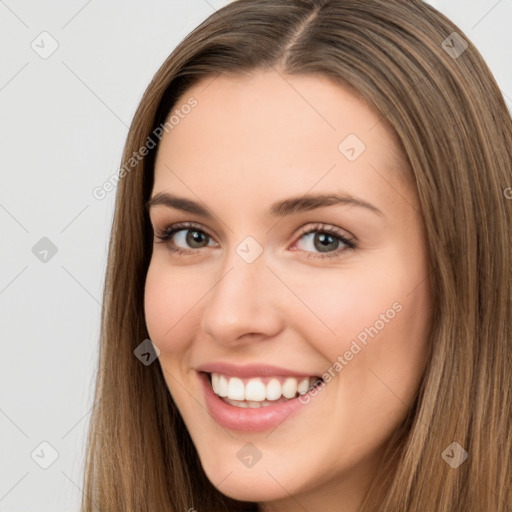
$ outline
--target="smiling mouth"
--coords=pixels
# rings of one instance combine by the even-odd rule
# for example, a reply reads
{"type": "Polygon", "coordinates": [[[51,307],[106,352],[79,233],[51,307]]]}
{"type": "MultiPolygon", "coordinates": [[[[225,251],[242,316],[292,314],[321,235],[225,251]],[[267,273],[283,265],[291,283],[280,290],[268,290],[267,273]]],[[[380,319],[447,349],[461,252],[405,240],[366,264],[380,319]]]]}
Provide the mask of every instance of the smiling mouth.
{"type": "Polygon", "coordinates": [[[305,394],[323,379],[317,376],[303,377],[284,377],[280,376],[270,377],[262,377],[242,378],[230,376],[214,372],[207,374],[210,385],[217,396],[230,405],[241,408],[258,408],[265,407],[295,399],[299,396],[305,394]]]}

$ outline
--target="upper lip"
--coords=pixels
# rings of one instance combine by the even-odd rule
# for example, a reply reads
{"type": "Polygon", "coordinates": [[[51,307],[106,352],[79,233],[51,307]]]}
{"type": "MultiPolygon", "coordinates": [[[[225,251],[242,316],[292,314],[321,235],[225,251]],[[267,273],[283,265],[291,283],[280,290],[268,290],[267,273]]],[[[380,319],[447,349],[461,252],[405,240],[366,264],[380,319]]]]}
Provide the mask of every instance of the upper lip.
{"type": "Polygon", "coordinates": [[[209,373],[218,373],[224,375],[245,378],[255,377],[280,376],[307,377],[316,376],[316,373],[306,373],[302,371],[297,371],[272,365],[260,364],[251,364],[239,365],[227,362],[212,362],[201,365],[195,369],[198,371],[209,373]]]}

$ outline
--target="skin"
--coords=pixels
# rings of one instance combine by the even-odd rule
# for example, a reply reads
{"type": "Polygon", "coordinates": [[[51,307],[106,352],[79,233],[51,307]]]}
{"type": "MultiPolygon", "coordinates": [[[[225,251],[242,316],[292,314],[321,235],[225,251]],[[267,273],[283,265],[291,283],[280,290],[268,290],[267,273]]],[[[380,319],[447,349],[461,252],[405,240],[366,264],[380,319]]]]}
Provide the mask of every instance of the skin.
{"type": "Polygon", "coordinates": [[[149,335],[160,351],[159,360],[170,392],[186,424],[208,477],[224,494],[240,500],[260,502],[260,510],[285,512],[299,509],[356,512],[386,443],[414,401],[426,360],[432,308],[425,232],[415,189],[405,177],[409,169],[395,137],[376,110],[355,94],[324,76],[294,75],[258,70],[248,75],[224,75],[206,78],[185,92],[175,108],[193,96],[199,104],[163,137],[157,155],[153,193],[168,192],[200,202],[214,214],[214,220],[161,205],[152,206],[149,213],[155,233],[162,233],[170,225],[184,220],[200,224],[207,236],[192,246],[189,242],[195,228],[174,234],[174,245],[194,252],[183,256],[171,252],[172,240],[162,244],[156,237],[145,288],[145,313],[149,335]],[[209,416],[195,368],[209,361],[271,364],[322,376],[349,348],[359,334],[385,315],[388,321],[353,357],[302,410],[271,431],[247,433],[225,430],[209,416]],[[359,206],[338,204],[295,214],[279,219],[264,215],[273,201],[309,193],[326,193],[347,192],[381,209],[383,216],[359,206]],[[318,241],[322,228],[307,236],[299,231],[317,223],[336,228],[358,245],[354,250],[332,240],[324,253],[318,241]],[[249,235],[255,239],[264,251],[250,265],[236,253],[236,247],[249,235]],[[337,148],[348,134],[356,134],[367,148],[352,162],[337,148]],[[239,450],[250,441],[263,455],[250,469],[236,457],[239,450]],[[385,312],[398,302],[402,308],[390,320],[385,312]]]}

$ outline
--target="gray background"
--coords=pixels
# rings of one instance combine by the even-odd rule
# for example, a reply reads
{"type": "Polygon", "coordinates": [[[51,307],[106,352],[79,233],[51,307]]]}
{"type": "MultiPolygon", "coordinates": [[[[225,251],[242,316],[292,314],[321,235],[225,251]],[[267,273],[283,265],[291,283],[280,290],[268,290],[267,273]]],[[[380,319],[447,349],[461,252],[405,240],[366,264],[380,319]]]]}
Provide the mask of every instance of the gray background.
{"type": "MultiPolygon", "coordinates": [[[[91,191],[117,172],[128,127],[142,93],[157,69],[175,46],[190,30],[227,1],[198,0],[183,2],[144,1],[28,1],[0,0],[1,65],[0,70],[0,136],[2,142],[0,156],[3,185],[0,190],[0,220],[2,228],[0,291],[2,346],[0,362],[0,512],[67,512],[79,509],[86,428],[89,420],[98,347],[100,304],[115,191],[102,200],[95,199],[91,191]],[[54,44],[59,46],[48,58],[41,58],[54,44]]],[[[440,0],[430,2],[454,21],[478,47],[494,73],[510,107],[512,103],[511,28],[512,0],[440,0]]]]}

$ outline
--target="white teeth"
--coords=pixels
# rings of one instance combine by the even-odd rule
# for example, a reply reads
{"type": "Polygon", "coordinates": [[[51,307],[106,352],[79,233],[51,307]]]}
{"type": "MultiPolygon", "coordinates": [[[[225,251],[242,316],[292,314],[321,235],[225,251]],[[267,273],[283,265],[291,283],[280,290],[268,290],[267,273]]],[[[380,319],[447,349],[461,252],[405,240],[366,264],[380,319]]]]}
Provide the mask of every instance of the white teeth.
{"type": "Polygon", "coordinates": [[[272,402],[266,400],[264,401],[243,401],[231,400],[228,398],[224,398],[224,401],[233,406],[241,408],[258,408],[265,407],[273,404],[272,403],[272,402]]]}
{"type": "Polygon", "coordinates": [[[287,378],[284,383],[282,387],[282,394],[287,398],[291,398],[295,397],[298,390],[297,387],[297,379],[293,378],[287,378]]]}
{"type": "Polygon", "coordinates": [[[266,396],[267,400],[276,400],[280,398],[282,390],[281,389],[281,385],[278,379],[273,378],[267,383],[266,390],[266,396]]]}
{"type": "Polygon", "coordinates": [[[279,400],[282,396],[288,399],[293,399],[299,394],[303,394],[307,392],[311,385],[316,379],[313,377],[305,377],[299,380],[294,377],[287,377],[282,384],[278,378],[273,377],[265,384],[261,378],[241,379],[237,377],[228,377],[224,375],[216,373],[211,373],[211,382],[213,390],[218,396],[225,398],[228,403],[232,400],[237,401],[236,405],[243,407],[247,407],[254,408],[262,406],[271,405],[268,401],[274,401],[279,400]],[[243,402],[243,406],[239,404],[243,402]]]}
{"type": "Polygon", "coordinates": [[[219,393],[219,374],[213,373],[211,375],[211,384],[214,391],[218,396],[219,393]]]}
{"type": "MultiPolygon", "coordinates": [[[[227,397],[228,395],[228,382],[225,376],[217,374],[218,378],[218,389],[217,391],[213,390],[221,397],[227,397]]],[[[212,372],[212,383],[213,381],[213,376],[214,374],[212,372]]]]}
{"type": "Polygon", "coordinates": [[[300,381],[297,387],[299,394],[304,394],[308,391],[309,387],[309,379],[302,379],[304,380],[300,381]]]}
{"type": "Polygon", "coordinates": [[[245,400],[245,393],[244,384],[242,380],[236,377],[229,378],[228,387],[228,392],[227,397],[232,400],[245,400]]]}
{"type": "MultiPolygon", "coordinates": [[[[245,385],[245,400],[256,401],[261,401],[265,400],[266,396],[266,386],[261,380],[257,379],[252,379],[245,385]]],[[[230,395],[229,398],[233,398],[230,395]]]]}

